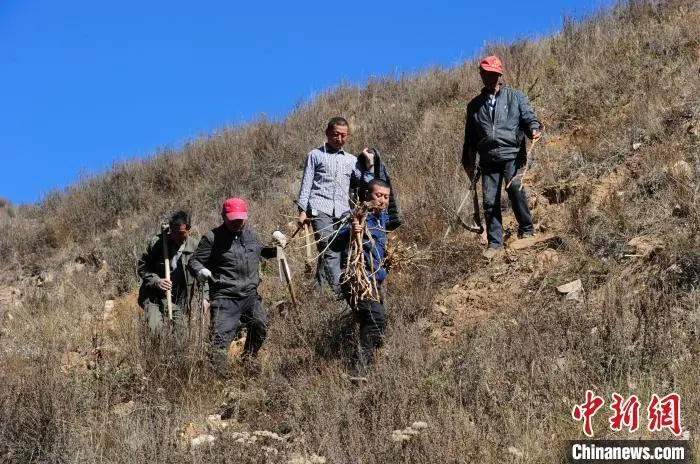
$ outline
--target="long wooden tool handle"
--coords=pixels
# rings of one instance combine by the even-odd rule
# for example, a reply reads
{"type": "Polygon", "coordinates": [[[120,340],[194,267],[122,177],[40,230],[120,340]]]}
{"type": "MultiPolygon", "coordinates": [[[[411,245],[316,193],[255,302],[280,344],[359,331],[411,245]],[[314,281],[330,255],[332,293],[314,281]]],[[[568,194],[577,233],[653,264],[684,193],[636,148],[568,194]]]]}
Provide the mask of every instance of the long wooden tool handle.
{"type": "MultiPolygon", "coordinates": [[[[172,308],[172,291],[167,289],[166,294],[166,298],[168,317],[172,322],[173,317],[172,308]]],[[[170,260],[166,258],[165,263],[165,278],[169,281],[171,277],[170,274],[170,260]]]]}
{"type": "Polygon", "coordinates": [[[200,283],[200,312],[199,317],[200,317],[198,329],[199,351],[199,355],[200,359],[203,357],[204,353],[205,322],[204,319],[205,306],[204,303],[204,283],[200,283]]]}
{"type": "MultiPolygon", "coordinates": [[[[169,257],[167,241],[168,239],[165,227],[162,227],[162,235],[163,251],[164,259],[165,275],[165,279],[170,280],[170,261],[169,257]]],[[[172,291],[167,289],[166,294],[166,300],[168,316],[169,320],[173,320],[172,311],[172,291]]]]}
{"type": "Polygon", "coordinates": [[[305,246],[306,258],[307,262],[311,262],[312,258],[311,239],[311,237],[308,224],[304,224],[305,246]]]}
{"type": "Polygon", "coordinates": [[[297,308],[297,302],[293,285],[291,278],[291,273],[287,263],[286,258],[283,262],[283,270],[290,294],[290,295],[294,308],[297,308]]]}
{"type": "Polygon", "coordinates": [[[292,282],[291,273],[286,257],[282,248],[278,246],[277,251],[278,264],[286,282],[291,298],[293,307],[296,309],[297,307],[296,295],[295,294],[292,282]]]}

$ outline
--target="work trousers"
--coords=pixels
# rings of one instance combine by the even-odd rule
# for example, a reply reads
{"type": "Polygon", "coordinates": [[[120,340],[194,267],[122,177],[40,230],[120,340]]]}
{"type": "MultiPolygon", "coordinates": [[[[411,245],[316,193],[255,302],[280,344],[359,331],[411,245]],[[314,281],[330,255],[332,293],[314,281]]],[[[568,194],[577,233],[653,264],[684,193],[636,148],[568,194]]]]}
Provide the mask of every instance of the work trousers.
{"type": "Polygon", "coordinates": [[[483,197],[483,205],[487,228],[488,248],[499,248],[503,246],[502,239],[501,187],[503,183],[507,183],[512,179],[515,179],[506,190],[516,219],[518,223],[518,234],[530,233],[534,230],[532,219],[527,203],[527,196],[524,190],[520,190],[521,178],[514,178],[517,173],[517,167],[516,160],[481,164],[483,197]]]}
{"type": "Polygon", "coordinates": [[[327,284],[336,295],[341,295],[339,282],[341,271],[341,252],[333,249],[330,243],[334,237],[339,227],[337,223],[339,219],[324,213],[319,212],[317,216],[311,218],[311,221],[319,254],[317,261],[316,278],[316,285],[320,288],[327,284]]]}
{"type": "Polygon", "coordinates": [[[229,347],[235,337],[241,322],[247,327],[247,335],[244,347],[244,353],[248,355],[255,355],[262,345],[266,337],[267,329],[267,318],[261,302],[261,296],[256,292],[249,296],[237,299],[229,298],[217,298],[212,301],[210,306],[211,322],[211,335],[213,354],[213,360],[217,365],[226,362],[229,347]]]}
{"type": "Polygon", "coordinates": [[[358,302],[355,312],[355,318],[359,325],[359,338],[360,343],[358,356],[361,365],[366,366],[373,362],[375,350],[383,345],[383,335],[386,323],[386,317],[385,310],[381,302],[374,300],[366,299],[358,302]]]}
{"type": "MultiPolygon", "coordinates": [[[[144,314],[150,334],[154,336],[158,335],[161,331],[165,323],[169,323],[168,318],[167,304],[164,299],[158,303],[147,301],[144,305],[144,314]]],[[[173,332],[177,333],[181,333],[185,325],[184,317],[179,305],[172,303],[173,324],[173,332]]]]}

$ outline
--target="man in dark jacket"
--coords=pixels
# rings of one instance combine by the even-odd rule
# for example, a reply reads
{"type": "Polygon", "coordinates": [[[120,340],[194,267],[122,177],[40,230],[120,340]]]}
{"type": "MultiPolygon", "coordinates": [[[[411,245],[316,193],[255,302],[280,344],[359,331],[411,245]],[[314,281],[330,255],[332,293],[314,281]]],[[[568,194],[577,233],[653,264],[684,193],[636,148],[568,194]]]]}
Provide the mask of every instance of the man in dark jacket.
{"type": "MultiPolygon", "coordinates": [[[[381,346],[386,322],[386,316],[383,304],[383,293],[382,285],[387,275],[387,271],[384,267],[384,261],[386,256],[387,240],[386,226],[389,218],[386,209],[389,203],[390,193],[390,187],[388,183],[378,178],[370,182],[368,186],[369,197],[367,201],[372,205],[366,216],[365,223],[367,232],[362,238],[362,249],[365,266],[364,271],[369,281],[377,284],[370,295],[355,301],[349,286],[346,281],[343,290],[347,300],[351,307],[360,326],[360,345],[359,360],[362,368],[373,362],[375,350],[381,346]]],[[[343,227],[340,232],[335,246],[342,250],[342,261],[344,267],[347,263],[349,246],[352,236],[363,233],[364,229],[355,218],[352,223],[343,227]]],[[[351,279],[351,275],[344,275],[344,279],[351,279]]],[[[350,274],[355,270],[350,269],[350,274]]]]}
{"type": "Polygon", "coordinates": [[[239,198],[229,198],[223,203],[222,214],[223,224],[204,235],[189,263],[189,267],[199,280],[211,282],[211,304],[210,309],[213,352],[211,357],[218,372],[225,372],[229,347],[242,321],[246,324],[248,331],[244,347],[244,354],[254,356],[262,345],[266,337],[267,318],[257,289],[260,282],[259,270],[260,258],[274,258],[276,254],[276,247],[265,247],[252,230],[245,227],[247,217],[247,203],[239,198]]]}
{"type": "MultiPolygon", "coordinates": [[[[166,292],[170,289],[172,297],[173,323],[175,329],[182,328],[184,320],[182,311],[189,312],[192,298],[195,292],[196,279],[186,269],[190,258],[198,245],[198,241],[189,235],[190,227],[190,216],[184,211],[178,211],[170,217],[167,234],[155,235],[149,242],[146,249],[138,263],[138,274],[142,281],[139,292],[138,303],[143,308],[149,330],[153,334],[157,334],[163,326],[163,322],[167,317],[166,292]],[[165,265],[163,241],[164,237],[167,241],[168,257],[171,270],[170,280],[165,278],[165,265]]],[[[205,286],[205,306],[208,298],[208,290],[205,286]]]]}
{"type": "Polygon", "coordinates": [[[487,227],[488,247],[483,256],[492,259],[502,251],[502,222],[500,202],[501,194],[501,187],[504,182],[518,225],[518,237],[532,236],[534,232],[531,214],[528,207],[526,193],[521,190],[521,174],[526,164],[525,153],[525,135],[535,141],[541,137],[541,125],[524,94],[501,83],[500,79],[503,72],[501,61],[495,56],[488,56],[480,62],[479,70],[484,86],[480,95],[471,100],[467,107],[462,163],[470,179],[474,176],[478,157],[482,177],[483,201],[487,227]]]}

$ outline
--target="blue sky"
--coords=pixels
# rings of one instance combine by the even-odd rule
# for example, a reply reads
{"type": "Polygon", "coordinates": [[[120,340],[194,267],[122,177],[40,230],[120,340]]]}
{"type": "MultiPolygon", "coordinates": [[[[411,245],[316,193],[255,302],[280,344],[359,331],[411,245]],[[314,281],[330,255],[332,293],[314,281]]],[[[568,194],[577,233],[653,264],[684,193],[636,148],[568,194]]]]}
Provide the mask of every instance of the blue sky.
{"type": "Polygon", "coordinates": [[[4,172],[0,195],[16,203],[38,202],[49,191],[63,189],[82,175],[100,173],[118,161],[151,155],[160,147],[179,147],[184,141],[231,124],[249,121],[262,113],[275,118],[283,116],[298,103],[342,82],[362,83],[370,76],[415,71],[434,65],[449,67],[475,56],[486,42],[540,36],[559,30],[564,13],[580,18],[613,0],[504,0],[500,2],[389,0],[266,2],[224,0],[195,2],[151,0],[110,2],[88,1],[0,0],[0,157],[4,172]]]}

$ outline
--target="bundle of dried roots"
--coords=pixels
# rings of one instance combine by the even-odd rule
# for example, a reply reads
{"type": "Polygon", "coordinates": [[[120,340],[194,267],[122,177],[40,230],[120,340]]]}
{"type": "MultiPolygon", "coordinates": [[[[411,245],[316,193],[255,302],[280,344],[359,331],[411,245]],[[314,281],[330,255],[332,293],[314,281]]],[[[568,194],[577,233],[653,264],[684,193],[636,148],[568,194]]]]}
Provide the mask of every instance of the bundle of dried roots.
{"type": "Polygon", "coordinates": [[[373,261],[366,263],[363,251],[363,237],[367,237],[370,242],[371,248],[375,246],[372,236],[366,224],[366,219],[370,204],[368,203],[361,203],[354,209],[353,222],[357,220],[363,230],[358,234],[353,233],[349,246],[348,253],[348,259],[341,280],[341,284],[349,296],[351,307],[355,308],[359,301],[367,299],[379,300],[379,295],[378,288],[375,276],[376,272],[373,261]]]}

